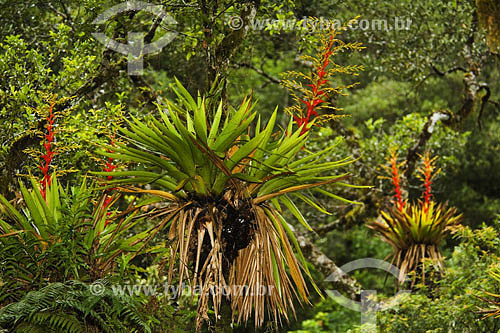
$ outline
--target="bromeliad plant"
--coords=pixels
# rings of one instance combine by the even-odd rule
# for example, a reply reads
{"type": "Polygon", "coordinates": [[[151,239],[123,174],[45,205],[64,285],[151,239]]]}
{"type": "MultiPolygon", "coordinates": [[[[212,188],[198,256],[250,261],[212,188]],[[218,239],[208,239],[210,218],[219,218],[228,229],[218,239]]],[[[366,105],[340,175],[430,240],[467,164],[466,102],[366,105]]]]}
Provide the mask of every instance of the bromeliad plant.
{"type": "Polygon", "coordinates": [[[424,259],[431,259],[437,266],[442,273],[443,269],[442,265],[443,259],[439,247],[441,242],[453,228],[459,224],[462,218],[462,214],[456,215],[456,208],[447,208],[446,204],[437,203],[432,200],[431,186],[433,179],[438,172],[435,166],[436,157],[430,159],[428,151],[422,158],[422,165],[419,169],[419,177],[424,183],[423,200],[419,200],[415,203],[410,203],[402,199],[402,192],[400,187],[401,163],[399,163],[394,149],[390,158],[390,167],[384,166],[391,174],[390,178],[394,187],[394,197],[393,206],[381,211],[378,220],[370,224],[369,227],[379,233],[382,239],[393,247],[392,263],[400,269],[398,281],[401,286],[411,271],[416,276],[412,281],[411,287],[419,280],[425,283],[425,270],[423,266],[424,259]]]}
{"type": "MultiPolygon", "coordinates": [[[[118,258],[123,255],[130,259],[142,248],[150,232],[145,232],[130,236],[130,229],[142,220],[137,218],[141,206],[149,204],[156,199],[150,199],[134,206],[130,205],[123,213],[105,204],[106,197],[101,195],[94,185],[89,187],[84,179],[81,185],[65,189],[59,183],[53,174],[51,184],[46,187],[46,197],[42,197],[42,187],[35,178],[31,178],[32,189],[28,189],[22,182],[19,183],[25,207],[21,209],[15,208],[7,199],[0,195],[0,260],[3,266],[0,272],[0,280],[8,282],[1,286],[2,295],[16,299],[14,291],[21,292],[42,286],[46,283],[76,279],[91,281],[101,278],[116,268],[118,258]],[[109,220],[114,221],[106,226],[109,220]]],[[[112,202],[118,201],[118,194],[114,194],[112,202]]]]}
{"type": "MultiPolygon", "coordinates": [[[[114,203],[119,200],[120,195],[109,191],[104,192],[94,183],[89,184],[88,179],[83,178],[80,185],[64,188],[60,185],[54,172],[50,173],[52,158],[55,154],[55,128],[53,108],[56,103],[50,103],[47,119],[47,134],[43,135],[42,174],[41,182],[30,175],[30,189],[20,180],[21,199],[14,203],[0,195],[0,307],[6,305],[0,309],[0,327],[17,332],[81,332],[96,331],[111,332],[131,330],[150,332],[151,322],[155,321],[153,317],[143,318],[141,302],[127,295],[117,295],[108,284],[108,278],[118,271],[118,264],[123,279],[129,261],[135,256],[143,252],[151,236],[152,230],[133,234],[134,226],[144,221],[139,212],[142,206],[157,202],[158,198],[151,198],[136,204],[134,199],[124,211],[113,208],[114,203]],[[88,283],[98,280],[99,291],[88,283]]],[[[109,159],[104,170],[113,171],[114,165],[109,159]]]]}
{"type": "MultiPolygon", "coordinates": [[[[83,178],[80,186],[75,186],[64,189],[58,182],[54,173],[50,174],[49,168],[55,152],[54,147],[55,129],[53,108],[55,103],[51,101],[47,118],[47,132],[44,136],[43,146],[45,152],[42,156],[42,163],[39,167],[42,172],[42,180],[38,181],[30,176],[32,188],[28,189],[21,180],[19,184],[22,197],[23,207],[19,209],[15,207],[4,197],[0,195],[0,261],[2,265],[0,272],[0,303],[5,297],[17,300],[25,291],[42,286],[48,282],[64,281],[68,279],[81,279],[88,282],[103,277],[114,269],[119,257],[129,260],[141,249],[145,247],[151,233],[148,231],[131,236],[129,234],[131,228],[142,220],[137,216],[141,206],[157,201],[155,198],[130,206],[123,213],[111,207],[119,198],[120,194],[100,191],[93,183],[89,188],[87,179],[83,178]]],[[[114,169],[113,161],[108,161],[105,170],[110,171],[114,169]]]]}
{"type": "MultiPolygon", "coordinates": [[[[479,312],[483,315],[483,320],[489,317],[493,317],[497,319],[500,318],[500,294],[486,291],[483,291],[481,296],[477,297],[484,302],[488,307],[486,308],[483,307],[479,308],[479,312]]],[[[500,267],[498,263],[494,266],[493,266],[489,272],[491,278],[497,285],[500,284],[500,267]]]]}
{"type": "MultiPolygon", "coordinates": [[[[103,147],[102,155],[124,161],[138,163],[143,170],[113,172],[114,179],[105,182],[122,191],[152,194],[162,198],[169,204],[155,214],[163,218],[156,231],[168,228],[168,236],[172,241],[168,280],[171,284],[174,280],[174,272],[181,289],[184,281],[189,281],[194,290],[200,290],[198,298],[198,329],[207,317],[208,308],[212,307],[218,319],[224,296],[230,302],[234,319],[245,322],[254,315],[255,325],[260,326],[264,321],[265,307],[269,316],[279,320],[287,318],[290,308],[294,313],[293,298],[298,297],[300,302],[307,302],[308,290],[303,275],[311,276],[292,229],[283,216],[282,208],[287,208],[307,229],[312,230],[293,200],[301,200],[315,208],[325,211],[305,190],[352,203],[319,187],[333,182],[341,186],[352,186],[341,182],[349,176],[344,173],[335,173],[339,168],[352,162],[350,157],[337,161],[328,161],[327,156],[334,147],[297,159],[297,152],[302,152],[308,136],[303,134],[301,128],[293,131],[293,121],[288,122],[287,135],[275,132],[276,109],[264,127],[250,100],[245,100],[238,109],[230,109],[224,114],[221,102],[215,110],[206,110],[207,101],[201,97],[193,98],[177,80],[175,92],[180,100],[180,106],[167,100],[166,107],[159,110],[159,119],[151,117],[143,121],[132,118],[127,127],[119,130],[130,144],[118,143],[113,147],[103,147]],[[136,184],[147,184],[150,189],[139,189],[136,184]]],[[[110,173],[97,173],[106,177],[110,173]]]]}

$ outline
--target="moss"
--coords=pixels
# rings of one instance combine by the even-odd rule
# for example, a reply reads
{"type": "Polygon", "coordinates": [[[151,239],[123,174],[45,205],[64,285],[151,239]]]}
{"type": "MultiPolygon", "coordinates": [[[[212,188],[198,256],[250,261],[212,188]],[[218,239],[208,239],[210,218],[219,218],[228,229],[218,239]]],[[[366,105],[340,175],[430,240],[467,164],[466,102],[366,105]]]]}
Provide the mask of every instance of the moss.
{"type": "Polygon", "coordinates": [[[481,26],[486,32],[486,40],[491,52],[495,53],[500,54],[500,3],[496,0],[476,0],[478,19],[481,26]]]}

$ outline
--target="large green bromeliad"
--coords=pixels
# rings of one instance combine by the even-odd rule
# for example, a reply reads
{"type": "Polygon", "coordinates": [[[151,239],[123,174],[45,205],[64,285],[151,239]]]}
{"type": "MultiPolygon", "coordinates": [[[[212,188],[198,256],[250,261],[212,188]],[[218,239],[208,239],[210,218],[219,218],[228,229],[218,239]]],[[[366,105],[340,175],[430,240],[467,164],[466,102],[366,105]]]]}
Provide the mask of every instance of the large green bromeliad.
{"type": "Polygon", "coordinates": [[[295,297],[307,302],[308,292],[302,273],[311,276],[293,231],[282,215],[285,206],[307,229],[312,230],[294,203],[298,199],[322,211],[327,212],[309,195],[314,192],[347,202],[353,203],[319,187],[323,185],[334,183],[340,186],[352,186],[342,182],[349,175],[332,172],[353,161],[350,157],[337,161],[329,161],[327,155],[334,147],[298,158],[297,154],[303,155],[308,134],[301,135],[301,128],[293,131],[291,121],[284,133],[274,132],[277,112],[273,113],[267,124],[263,127],[250,100],[245,100],[238,109],[223,110],[222,104],[213,110],[206,110],[206,100],[200,96],[195,100],[178,81],[176,91],[181,105],[166,101],[166,107],[160,107],[160,120],[151,117],[143,121],[134,119],[128,123],[128,127],[119,129],[127,142],[105,147],[101,154],[124,161],[137,163],[140,170],[112,172],[114,179],[106,183],[125,191],[148,193],[166,199],[168,206],[154,213],[162,218],[155,232],[168,228],[168,236],[173,241],[168,280],[173,282],[174,272],[180,286],[185,280],[200,291],[198,302],[198,326],[205,320],[210,305],[218,317],[223,296],[230,300],[234,318],[245,322],[254,314],[255,324],[259,326],[263,323],[266,308],[269,315],[277,319],[287,317],[290,309],[294,312],[293,301],[295,297]],[[146,185],[147,189],[139,188],[139,184],[146,185]]]}

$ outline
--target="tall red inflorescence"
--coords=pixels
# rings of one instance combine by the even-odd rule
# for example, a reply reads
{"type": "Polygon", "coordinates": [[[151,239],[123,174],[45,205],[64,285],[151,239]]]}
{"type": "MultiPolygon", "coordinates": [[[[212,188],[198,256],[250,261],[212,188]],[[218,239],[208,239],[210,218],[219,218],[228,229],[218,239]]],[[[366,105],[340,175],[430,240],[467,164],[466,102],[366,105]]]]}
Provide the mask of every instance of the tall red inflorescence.
{"type": "Polygon", "coordinates": [[[429,205],[430,200],[432,196],[431,191],[432,180],[432,176],[433,168],[432,161],[429,156],[429,155],[428,151],[423,159],[424,166],[423,164],[423,178],[424,184],[423,184],[425,189],[423,194],[424,198],[424,211],[427,212],[429,205]]]}
{"type": "Polygon", "coordinates": [[[49,173],[49,167],[51,162],[53,158],[56,153],[53,149],[53,144],[55,136],[55,131],[54,127],[55,117],[53,110],[56,102],[52,102],[50,105],[48,114],[46,118],[47,124],[46,126],[47,130],[47,134],[44,135],[44,140],[43,144],[45,151],[45,153],[41,155],[41,162],[38,168],[43,172],[43,177],[40,183],[40,192],[45,200],[46,196],[47,189],[51,182],[51,177],[49,173]]]}
{"type": "Polygon", "coordinates": [[[404,207],[404,203],[402,199],[402,194],[400,186],[400,176],[399,167],[397,163],[397,156],[395,152],[393,152],[390,159],[391,165],[392,175],[391,179],[394,187],[394,192],[395,192],[394,196],[396,199],[396,205],[399,210],[399,211],[403,211],[404,207]]]}
{"type": "Polygon", "coordinates": [[[305,116],[301,117],[293,114],[293,117],[298,126],[302,128],[300,135],[306,134],[310,127],[308,126],[309,122],[313,120],[315,116],[319,116],[316,110],[315,110],[318,105],[327,102],[320,97],[326,93],[322,90],[321,90],[323,86],[327,84],[329,81],[326,77],[327,73],[326,68],[330,61],[330,56],[333,54],[332,49],[334,42],[333,35],[330,35],[329,43],[322,57],[321,65],[317,67],[315,78],[315,82],[308,84],[312,92],[312,97],[308,100],[299,100],[306,105],[307,112],[305,116]]]}
{"type": "MultiPolygon", "coordinates": [[[[113,199],[113,196],[109,193],[114,189],[110,188],[109,188],[105,190],[103,206],[103,211],[107,210],[113,199]]],[[[110,157],[109,156],[107,160],[105,163],[104,171],[107,172],[112,172],[116,167],[117,166],[113,164],[114,160],[114,159],[110,157]]],[[[108,175],[106,180],[112,180],[114,176],[108,175]]],[[[114,139],[112,136],[111,141],[111,145],[115,144],[114,143],[114,139]]],[[[105,225],[109,224],[110,222],[109,220],[105,220],[105,225]]],[[[109,149],[108,148],[108,152],[110,153],[113,151],[109,149]]],[[[111,214],[111,212],[107,212],[107,216],[111,214]]]]}

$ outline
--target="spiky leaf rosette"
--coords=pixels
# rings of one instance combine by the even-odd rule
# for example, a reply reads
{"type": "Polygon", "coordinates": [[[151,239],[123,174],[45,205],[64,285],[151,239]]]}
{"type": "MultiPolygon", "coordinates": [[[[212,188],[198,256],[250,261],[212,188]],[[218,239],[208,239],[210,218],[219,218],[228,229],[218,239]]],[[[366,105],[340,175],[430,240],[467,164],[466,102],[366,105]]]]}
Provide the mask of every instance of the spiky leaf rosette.
{"type": "MultiPolygon", "coordinates": [[[[307,302],[308,292],[302,272],[310,276],[306,263],[294,234],[282,215],[282,207],[287,208],[307,229],[312,230],[291,199],[299,199],[320,210],[325,210],[302,190],[307,190],[350,202],[318,187],[332,183],[349,186],[341,182],[348,174],[331,174],[337,169],[352,162],[352,158],[335,161],[324,160],[333,147],[299,159],[295,157],[303,148],[308,135],[300,135],[300,128],[293,132],[291,121],[288,126],[288,135],[273,133],[276,117],[276,110],[265,126],[261,126],[250,100],[245,100],[238,109],[230,109],[225,114],[221,104],[214,110],[206,110],[205,99],[199,96],[196,101],[178,81],[176,91],[182,106],[166,101],[166,109],[160,108],[160,119],[150,118],[143,121],[132,119],[126,128],[119,129],[130,144],[117,143],[113,153],[102,151],[103,155],[129,162],[139,163],[144,171],[113,172],[114,179],[107,182],[109,186],[119,186],[122,191],[142,192],[162,197],[170,204],[155,215],[162,217],[156,232],[168,227],[168,234],[173,243],[168,278],[171,283],[175,277],[181,287],[185,280],[200,292],[198,299],[198,328],[206,317],[209,306],[213,306],[217,318],[224,293],[231,302],[234,320],[247,321],[253,313],[256,326],[263,324],[266,307],[270,316],[276,319],[287,318],[295,297],[307,302]],[[149,184],[151,189],[139,189],[136,184],[149,184]]],[[[109,173],[98,173],[105,176],[109,173]]]]}
{"type": "Polygon", "coordinates": [[[40,182],[34,178],[30,178],[32,189],[27,188],[22,181],[18,182],[24,204],[22,208],[16,208],[4,197],[0,194],[0,262],[7,263],[0,271],[0,280],[9,282],[0,286],[0,294],[9,299],[18,299],[25,290],[38,287],[45,282],[65,281],[71,279],[96,280],[116,270],[117,258],[126,257],[130,260],[143,248],[150,232],[144,232],[130,235],[130,229],[143,220],[138,216],[140,207],[154,203],[159,199],[151,198],[129,205],[125,214],[112,207],[119,195],[115,194],[107,196],[97,191],[95,183],[88,185],[85,177],[79,186],[64,187],[58,183],[56,175],[52,174],[50,183],[45,188],[45,198],[42,194],[40,182]],[[106,204],[107,197],[110,201],[106,204]]]}
{"type": "MultiPolygon", "coordinates": [[[[439,245],[443,238],[455,227],[459,224],[462,218],[462,214],[456,215],[456,208],[447,208],[447,204],[437,204],[433,201],[429,202],[428,206],[423,202],[419,200],[417,204],[407,204],[404,208],[400,210],[396,207],[389,208],[385,211],[381,211],[378,220],[370,224],[369,227],[378,232],[381,236],[383,240],[390,244],[393,248],[392,264],[395,264],[400,270],[398,280],[400,284],[403,284],[409,272],[417,273],[421,264],[425,258],[431,259],[442,271],[442,258],[439,245]]],[[[421,280],[425,283],[425,270],[422,270],[421,280]]],[[[416,281],[413,279],[412,287],[416,281]]]]}
{"type": "MultiPolygon", "coordinates": [[[[500,294],[486,291],[483,291],[481,296],[477,296],[488,306],[479,308],[479,312],[484,315],[483,320],[489,317],[500,318],[500,294]]],[[[497,263],[489,272],[490,277],[498,283],[500,283],[500,267],[497,263]]]]}

